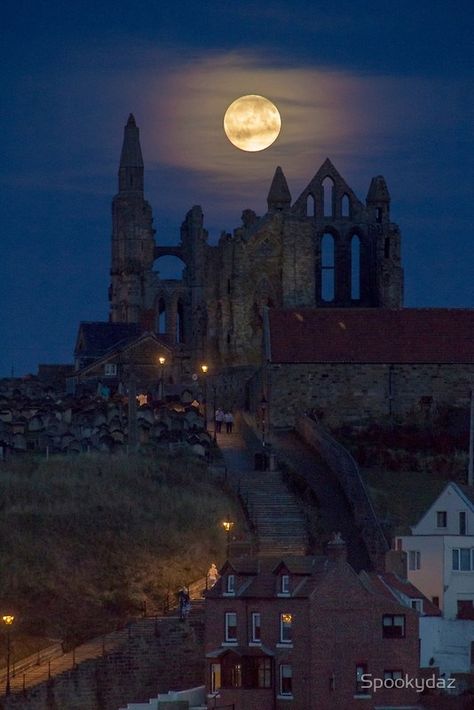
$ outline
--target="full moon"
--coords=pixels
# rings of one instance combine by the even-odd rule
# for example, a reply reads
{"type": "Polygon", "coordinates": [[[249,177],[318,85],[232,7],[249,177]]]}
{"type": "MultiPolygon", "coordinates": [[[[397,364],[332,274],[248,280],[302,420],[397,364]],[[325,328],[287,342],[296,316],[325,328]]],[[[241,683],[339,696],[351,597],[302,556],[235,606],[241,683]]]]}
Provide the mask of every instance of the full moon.
{"type": "Polygon", "coordinates": [[[224,130],[231,143],[241,150],[252,152],[260,151],[269,147],[279,135],[281,127],[281,119],[278,109],[271,101],[259,95],[246,95],[237,99],[228,107],[224,117],[224,130]]]}

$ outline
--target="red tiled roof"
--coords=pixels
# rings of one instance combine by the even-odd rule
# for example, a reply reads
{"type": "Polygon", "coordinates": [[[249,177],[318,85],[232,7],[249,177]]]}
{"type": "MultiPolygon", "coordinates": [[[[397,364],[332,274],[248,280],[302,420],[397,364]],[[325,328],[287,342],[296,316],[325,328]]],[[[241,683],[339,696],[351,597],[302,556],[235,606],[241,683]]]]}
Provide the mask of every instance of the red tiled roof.
{"type": "Polygon", "coordinates": [[[430,308],[422,309],[380,309],[376,308],[278,309],[273,308],[268,311],[269,332],[267,336],[270,347],[269,358],[273,363],[324,363],[329,362],[354,363],[474,363],[474,310],[430,308]]]}
{"type": "Polygon", "coordinates": [[[411,599],[423,599],[423,614],[430,616],[441,616],[440,609],[430,602],[424,594],[410,582],[402,579],[393,573],[372,573],[369,578],[377,591],[383,594],[387,597],[391,595],[390,589],[400,593],[411,599]]]}

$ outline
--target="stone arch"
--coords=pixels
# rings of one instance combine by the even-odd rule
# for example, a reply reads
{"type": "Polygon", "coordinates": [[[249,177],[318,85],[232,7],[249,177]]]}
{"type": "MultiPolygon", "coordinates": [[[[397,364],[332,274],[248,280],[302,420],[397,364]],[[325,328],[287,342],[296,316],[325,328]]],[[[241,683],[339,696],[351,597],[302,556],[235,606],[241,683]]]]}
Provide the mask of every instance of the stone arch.
{"type": "Polygon", "coordinates": [[[323,213],[323,217],[334,217],[334,202],[335,184],[333,178],[327,175],[321,182],[323,213]]]}
{"type": "Polygon", "coordinates": [[[186,268],[186,263],[182,257],[181,253],[175,254],[172,247],[169,251],[164,248],[160,248],[160,253],[155,255],[154,267],[159,273],[160,278],[164,280],[183,280],[183,273],[186,268]],[[160,267],[157,269],[157,265],[160,267]]]}

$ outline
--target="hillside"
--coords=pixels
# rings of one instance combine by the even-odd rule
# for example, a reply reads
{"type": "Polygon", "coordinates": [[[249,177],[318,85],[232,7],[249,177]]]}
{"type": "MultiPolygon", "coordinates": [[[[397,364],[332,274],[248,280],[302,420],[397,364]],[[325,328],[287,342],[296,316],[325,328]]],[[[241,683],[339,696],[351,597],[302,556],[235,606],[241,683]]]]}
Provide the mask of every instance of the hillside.
{"type": "Polygon", "coordinates": [[[239,506],[217,486],[205,464],[192,457],[165,453],[158,458],[88,455],[35,460],[31,458],[13,459],[0,465],[0,590],[0,608],[16,615],[16,647],[44,643],[44,636],[63,639],[69,644],[113,628],[141,610],[145,601],[149,607],[161,608],[165,596],[179,587],[204,576],[211,562],[222,562],[225,552],[225,535],[219,523],[229,513],[239,522],[239,506]]]}
{"type": "Polygon", "coordinates": [[[412,421],[398,426],[375,424],[368,428],[344,428],[334,433],[337,439],[351,451],[369,488],[377,513],[391,535],[408,533],[411,525],[415,524],[445,486],[451,480],[466,484],[468,457],[468,429],[469,411],[453,408],[446,408],[431,422],[412,421]]]}

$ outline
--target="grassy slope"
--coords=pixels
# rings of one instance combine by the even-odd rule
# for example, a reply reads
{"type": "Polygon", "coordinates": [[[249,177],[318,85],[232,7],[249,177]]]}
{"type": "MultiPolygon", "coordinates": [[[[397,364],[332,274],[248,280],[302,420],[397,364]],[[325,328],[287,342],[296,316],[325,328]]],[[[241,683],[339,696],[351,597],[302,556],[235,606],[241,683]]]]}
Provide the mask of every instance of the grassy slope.
{"type": "Polygon", "coordinates": [[[0,466],[0,609],[13,609],[19,621],[15,631],[76,641],[110,629],[138,610],[144,601],[159,603],[166,592],[203,576],[212,561],[219,563],[224,557],[225,537],[218,523],[229,511],[236,521],[241,515],[236,503],[215,486],[204,465],[193,458],[163,456],[159,459],[83,455],[76,458],[54,458],[40,462],[29,459],[13,460],[0,466]]]}

